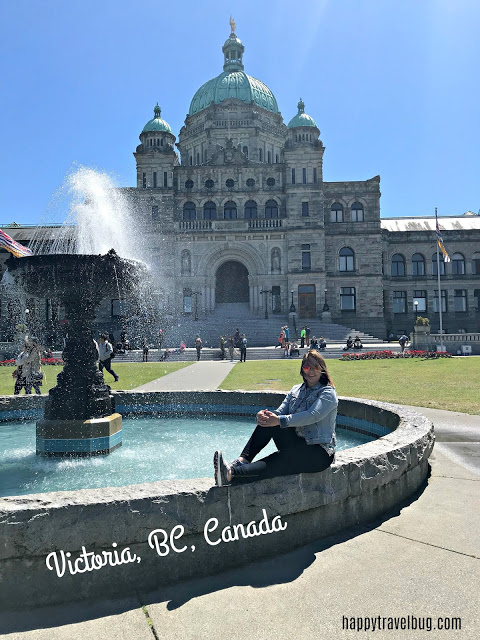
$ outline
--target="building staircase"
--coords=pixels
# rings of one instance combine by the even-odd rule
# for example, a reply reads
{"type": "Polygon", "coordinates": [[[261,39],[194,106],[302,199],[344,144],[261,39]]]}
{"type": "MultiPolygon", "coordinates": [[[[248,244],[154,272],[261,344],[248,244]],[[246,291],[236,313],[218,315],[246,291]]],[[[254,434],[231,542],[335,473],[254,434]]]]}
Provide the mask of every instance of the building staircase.
{"type": "MultiPolygon", "coordinates": [[[[225,335],[228,341],[229,336],[234,335],[236,328],[246,335],[249,348],[254,347],[276,346],[282,326],[288,324],[290,332],[290,339],[295,338],[294,330],[287,316],[269,313],[269,319],[251,313],[247,303],[225,303],[217,305],[215,311],[206,317],[196,320],[190,317],[181,317],[175,326],[164,329],[164,346],[175,348],[179,346],[182,339],[188,347],[193,347],[196,336],[200,335],[204,346],[218,348],[220,336],[225,335]]],[[[378,338],[352,328],[333,323],[324,323],[318,318],[297,320],[297,334],[299,340],[301,327],[305,324],[311,328],[311,337],[324,337],[327,343],[331,342],[345,343],[348,336],[359,337],[364,345],[373,345],[383,342],[378,338]]]]}

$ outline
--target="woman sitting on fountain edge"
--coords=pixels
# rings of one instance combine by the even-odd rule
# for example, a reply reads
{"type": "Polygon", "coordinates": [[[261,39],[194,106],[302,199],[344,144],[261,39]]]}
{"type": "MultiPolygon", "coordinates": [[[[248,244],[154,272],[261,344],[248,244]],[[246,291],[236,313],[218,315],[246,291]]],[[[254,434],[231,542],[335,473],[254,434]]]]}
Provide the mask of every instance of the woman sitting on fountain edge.
{"type": "Polygon", "coordinates": [[[280,406],[274,411],[264,409],[257,413],[257,426],[239,458],[229,464],[225,463],[221,451],[216,451],[214,457],[215,480],[217,486],[223,486],[256,476],[259,479],[292,474],[318,472],[323,471],[331,465],[334,459],[336,442],[335,431],[338,398],[323,357],[314,349],[303,356],[300,372],[304,383],[294,386],[289,392],[280,406]],[[278,451],[256,462],[252,462],[255,456],[273,439],[278,451]]]}

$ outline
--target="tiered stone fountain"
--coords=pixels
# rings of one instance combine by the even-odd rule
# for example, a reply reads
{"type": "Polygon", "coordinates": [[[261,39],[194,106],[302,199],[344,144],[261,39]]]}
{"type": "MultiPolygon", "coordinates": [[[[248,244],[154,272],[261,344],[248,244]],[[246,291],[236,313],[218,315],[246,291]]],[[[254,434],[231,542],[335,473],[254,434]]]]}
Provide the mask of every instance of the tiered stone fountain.
{"type": "Polygon", "coordinates": [[[145,278],[146,268],[142,263],[121,258],[112,250],[105,255],[77,255],[61,254],[39,255],[22,258],[9,257],[7,264],[10,273],[26,293],[32,296],[56,299],[64,306],[68,332],[64,354],[65,367],[57,378],[57,386],[51,390],[45,408],[44,419],[37,422],[36,437],[36,453],[45,456],[87,456],[110,453],[122,444],[121,415],[115,412],[114,398],[96,365],[97,354],[92,335],[92,325],[95,319],[95,312],[102,299],[119,297],[119,287],[124,295],[133,292],[145,278]]]}

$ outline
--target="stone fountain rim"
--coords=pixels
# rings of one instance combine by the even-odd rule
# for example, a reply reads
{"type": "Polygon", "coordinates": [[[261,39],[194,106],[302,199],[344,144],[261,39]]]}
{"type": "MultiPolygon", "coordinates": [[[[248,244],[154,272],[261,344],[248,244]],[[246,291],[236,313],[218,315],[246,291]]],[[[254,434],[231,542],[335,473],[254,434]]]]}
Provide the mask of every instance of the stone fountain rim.
{"type": "MultiPolygon", "coordinates": [[[[0,513],[8,511],[44,508],[64,508],[72,504],[79,505],[104,504],[127,502],[136,499],[152,499],[176,493],[180,495],[193,494],[207,494],[214,486],[213,478],[197,478],[193,479],[167,480],[121,486],[30,494],[18,496],[0,497],[0,513]]],[[[339,400],[373,407],[397,416],[399,420],[398,426],[388,434],[365,444],[337,453],[331,471],[335,473],[351,466],[365,465],[371,459],[392,455],[407,447],[415,447],[424,437],[429,437],[433,440],[433,425],[431,421],[416,411],[402,405],[339,395],[339,400]]],[[[188,392],[188,396],[213,393],[227,394],[278,395],[283,397],[284,393],[273,392],[207,391],[188,392]]],[[[182,392],[132,392],[133,395],[148,396],[158,396],[159,393],[177,395],[182,392]]],[[[121,396],[131,392],[113,392],[117,398],[117,406],[121,396]]],[[[300,475],[318,475],[316,474],[296,474],[300,475]]]]}

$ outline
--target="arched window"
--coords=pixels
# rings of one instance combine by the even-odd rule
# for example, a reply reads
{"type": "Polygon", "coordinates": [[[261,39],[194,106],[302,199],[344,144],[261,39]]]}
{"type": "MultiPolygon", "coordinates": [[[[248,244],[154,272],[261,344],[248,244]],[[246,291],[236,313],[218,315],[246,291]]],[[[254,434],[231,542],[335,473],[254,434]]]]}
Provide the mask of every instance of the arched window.
{"type": "Polygon", "coordinates": [[[271,254],[271,273],[274,274],[280,274],[281,272],[281,253],[280,248],[276,247],[272,249],[271,254]]]}
{"type": "Polygon", "coordinates": [[[250,200],[245,203],[244,212],[244,218],[247,219],[257,218],[258,216],[257,208],[257,204],[254,200],[250,200]]]}
{"type": "Polygon", "coordinates": [[[237,217],[237,208],[236,203],[232,201],[229,201],[225,203],[224,208],[224,218],[225,220],[230,219],[236,219],[237,217]]]}
{"type": "Polygon", "coordinates": [[[403,255],[399,254],[395,254],[392,258],[391,273],[392,277],[400,277],[406,275],[405,262],[403,255]]]}
{"type": "Polygon", "coordinates": [[[196,218],[196,207],[194,203],[192,202],[186,202],[183,207],[183,220],[195,220],[196,218]]]}
{"type": "Polygon", "coordinates": [[[259,161],[262,162],[263,160],[263,151],[260,147],[259,152],[259,161]]]}
{"type": "Polygon", "coordinates": [[[351,272],[355,271],[355,255],[353,250],[348,247],[343,247],[339,252],[339,271],[344,272],[351,272]]]}
{"type": "Polygon", "coordinates": [[[243,150],[244,155],[248,158],[248,147],[246,146],[244,146],[242,152],[243,150]]]}
{"type": "Polygon", "coordinates": [[[330,210],[331,216],[331,222],[343,222],[344,220],[344,213],[343,206],[339,203],[333,203],[330,210]]]}
{"type": "MultiPolygon", "coordinates": [[[[432,275],[436,276],[438,275],[437,266],[437,253],[432,254],[432,275]]],[[[440,254],[439,265],[440,263],[440,275],[445,275],[445,265],[442,254],[440,254]]]]}
{"type": "Polygon", "coordinates": [[[452,274],[459,275],[465,275],[465,261],[464,256],[460,253],[454,253],[451,258],[452,264],[452,274]]]}
{"type": "Polygon", "coordinates": [[[163,146],[164,144],[164,142],[163,137],[160,141],[160,146],[163,146]]]}
{"type": "Polygon", "coordinates": [[[278,218],[278,205],[276,201],[272,200],[268,200],[265,205],[265,218],[270,219],[274,218],[278,218]]]}
{"type": "Polygon", "coordinates": [[[213,201],[209,201],[204,204],[203,211],[203,216],[204,220],[214,220],[217,216],[216,205],[213,201]]]}
{"type": "Polygon", "coordinates": [[[181,275],[183,276],[187,276],[191,275],[191,255],[189,251],[187,250],[183,250],[181,254],[181,275]]]}
{"type": "Polygon", "coordinates": [[[412,257],[412,276],[424,276],[426,272],[425,269],[425,261],[424,256],[416,252],[412,257]]]}
{"type": "Polygon", "coordinates": [[[351,221],[354,222],[363,222],[364,220],[364,211],[362,203],[358,202],[354,202],[351,207],[351,221]]]}
{"type": "Polygon", "coordinates": [[[189,158],[189,165],[192,166],[193,164],[193,159],[191,155],[189,158]]]}

